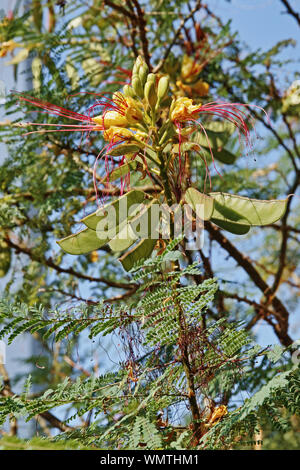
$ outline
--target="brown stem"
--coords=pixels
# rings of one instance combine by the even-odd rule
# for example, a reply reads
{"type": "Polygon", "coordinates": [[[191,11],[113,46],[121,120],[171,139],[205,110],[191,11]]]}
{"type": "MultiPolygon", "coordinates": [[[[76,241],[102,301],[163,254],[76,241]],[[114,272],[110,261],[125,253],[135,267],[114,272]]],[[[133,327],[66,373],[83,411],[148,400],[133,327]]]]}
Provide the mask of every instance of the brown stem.
{"type": "MultiPolygon", "coordinates": [[[[72,275],[78,278],[87,280],[91,282],[103,283],[111,287],[119,288],[124,289],[128,289],[130,283],[125,283],[114,281],[109,280],[101,277],[94,277],[79,273],[71,268],[66,269],[61,267],[53,262],[52,257],[44,258],[35,254],[30,248],[14,243],[7,235],[5,238],[5,242],[18,253],[19,252],[23,253],[30,257],[33,260],[52,268],[58,272],[72,275]]],[[[130,284],[130,287],[134,287],[134,284],[130,284]]]]}
{"type": "MultiPolygon", "coordinates": [[[[69,431],[73,430],[73,428],[67,425],[54,416],[53,414],[48,411],[43,412],[37,415],[43,418],[47,421],[54,427],[58,429],[63,432],[69,431]]],[[[13,393],[11,389],[10,380],[6,369],[4,365],[0,363],[0,374],[1,374],[3,378],[3,382],[4,386],[0,393],[2,395],[5,397],[16,397],[16,394],[13,393]]]]}
{"type": "Polygon", "coordinates": [[[237,261],[238,265],[244,269],[255,284],[262,292],[266,299],[265,305],[272,304],[275,312],[273,314],[277,321],[274,327],[276,335],[277,335],[281,343],[285,346],[289,346],[293,341],[288,332],[288,325],[289,313],[278,297],[272,292],[272,288],[266,283],[255,268],[250,262],[245,255],[240,252],[223,234],[216,226],[209,222],[205,222],[205,226],[213,240],[217,241],[221,247],[227,251],[233,259],[237,261]]]}
{"type": "Polygon", "coordinates": [[[293,16],[297,22],[300,27],[300,14],[294,10],[293,9],[290,4],[287,0],[281,0],[281,1],[286,7],[288,15],[289,14],[293,16]]]}

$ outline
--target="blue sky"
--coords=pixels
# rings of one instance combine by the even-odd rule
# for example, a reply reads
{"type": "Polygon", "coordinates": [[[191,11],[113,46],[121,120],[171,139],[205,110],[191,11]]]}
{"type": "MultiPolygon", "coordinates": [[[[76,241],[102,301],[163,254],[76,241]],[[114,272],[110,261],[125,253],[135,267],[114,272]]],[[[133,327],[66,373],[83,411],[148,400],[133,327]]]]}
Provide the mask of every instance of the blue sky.
{"type": "MultiPolygon", "coordinates": [[[[300,38],[300,29],[295,19],[290,15],[286,14],[286,9],[280,0],[232,0],[228,2],[225,0],[210,0],[208,3],[211,10],[222,18],[222,20],[232,20],[233,29],[238,31],[241,38],[252,50],[259,48],[266,50],[270,48],[279,41],[291,38],[295,39],[300,38]]],[[[300,46],[299,41],[295,48],[291,47],[286,50],[282,55],[287,59],[298,59],[298,71],[299,69],[300,46]]],[[[291,0],[290,3],[296,11],[300,10],[300,0],[291,0]]],[[[288,67],[289,70],[296,70],[296,64],[288,67]]],[[[287,71],[282,72],[287,74],[287,71]]]]}

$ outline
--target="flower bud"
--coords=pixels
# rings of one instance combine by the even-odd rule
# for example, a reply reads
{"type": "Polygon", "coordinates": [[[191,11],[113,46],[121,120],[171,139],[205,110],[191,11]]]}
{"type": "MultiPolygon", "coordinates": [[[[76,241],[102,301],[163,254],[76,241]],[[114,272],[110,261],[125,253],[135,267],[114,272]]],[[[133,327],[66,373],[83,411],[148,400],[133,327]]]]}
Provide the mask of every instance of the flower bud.
{"type": "Polygon", "coordinates": [[[132,77],[132,87],[137,96],[138,96],[143,99],[144,95],[142,84],[140,79],[138,75],[136,74],[135,73],[132,77]]]}
{"type": "Polygon", "coordinates": [[[157,96],[154,83],[152,82],[154,81],[147,81],[144,88],[144,95],[146,99],[147,102],[151,108],[154,108],[157,101],[157,96]]]}
{"type": "Polygon", "coordinates": [[[169,77],[165,76],[164,76],[160,78],[158,85],[158,89],[157,93],[159,102],[163,100],[167,93],[169,88],[169,77]]]}
{"type": "Polygon", "coordinates": [[[144,63],[140,66],[138,74],[141,82],[142,86],[144,86],[147,80],[147,76],[148,76],[149,69],[146,63],[144,63]]]}
{"type": "Polygon", "coordinates": [[[150,73],[149,75],[148,73],[147,80],[148,81],[152,81],[155,85],[156,83],[156,74],[152,73],[150,73]]]}
{"type": "Polygon", "coordinates": [[[123,92],[126,97],[130,97],[134,98],[136,96],[134,91],[131,86],[126,84],[123,88],[123,92]]]}
{"type": "Polygon", "coordinates": [[[139,70],[140,67],[143,62],[143,60],[141,56],[138,56],[133,67],[132,72],[133,76],[134,74],[138,74],[139,70]]]}

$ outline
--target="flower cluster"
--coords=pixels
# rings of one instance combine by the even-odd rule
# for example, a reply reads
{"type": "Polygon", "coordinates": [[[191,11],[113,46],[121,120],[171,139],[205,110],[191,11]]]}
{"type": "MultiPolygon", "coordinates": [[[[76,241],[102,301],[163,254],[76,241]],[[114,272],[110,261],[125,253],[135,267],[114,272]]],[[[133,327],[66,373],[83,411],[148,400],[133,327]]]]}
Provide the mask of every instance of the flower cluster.
{"type": "MultiPolygon", "coordinates": [[[[178,201],[183,190],[183,182],[186,177],[185,163],[188,157],[182,146],[191,139],[190,135],[197,131],[203,134],[213,162],[214,158],[210,142],[201,118],[206,115],[224,119],[233,124],[246,139],[246,144],[249,140],[249,129],[247,125],[245,112],[239,108],[247,106],[239,103],[213,102],[204,103],[194,102],[191,97],[174,95],[169,86],[169,76],[151,73],[147,65],[142,58],[138,57],[132,70],[131,83],[124,86],[122,91],[115,92],[110,99],[106,93],[98,94],[96,101],[88,110],[86,114],[78,113],[62,107],[25,96],[20,96],[19,100],[31,103],[45,111],[80,123],[74,124],[58,124],[60,131],[79,131],[84,132],[101,131],[106,143],[98,158],[105,158],[107,176],[105,183],[110,181],[110,174],[115,168],[116,163],[121,166],[139,156],[138,170],[145,176],[145,172],[155,174],[162,182],[163,188],[167,177],[171,180],[172,191],[178,201]],[[112,159],[111,154],[121,157],[112,159]],[[180,161],[184,153],[184,164],[180,161]],[[95,113],[100,108],[101,113],[95,113]]],[[[193,80],[198,77],[201,67],[194,63],[190,58],[185,57],[181,73],[184,79],[192,84],[193,80]]],[[[41,124],[29,123],[35,125],[43,125],[45,130],[36,132],[56,132],[46,126],[57,126],[53,124],[41,124]]],[[[192,142],[189,150],[194,150],[202,146],[192,142]]],[[[129,177],[122,170],[121,179],[125,178],[128,185],[129,177]]],[[[96,190],[96,177],[94,173],[94,182],[96,190]]],[[[208,166],[205,160],[206,171],[208,166]]]]}
{"type": "Polygon", "coordinates": [[[183,57],[181,68],[181,77],[176,81],[176,85],[183,95],[186,95],[190,97],[202,97],[207,96],[210,87],[208,83],[204,81],[199,77],[203,69],[203,65],[199,63],[193,58],[185,54],[183,57]]]}

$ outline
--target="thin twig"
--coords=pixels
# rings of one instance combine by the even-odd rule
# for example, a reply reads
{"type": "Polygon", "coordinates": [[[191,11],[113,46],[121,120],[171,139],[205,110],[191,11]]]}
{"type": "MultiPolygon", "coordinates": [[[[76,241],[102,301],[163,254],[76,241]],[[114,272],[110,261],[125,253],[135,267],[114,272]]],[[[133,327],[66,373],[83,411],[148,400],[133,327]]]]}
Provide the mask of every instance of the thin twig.
{"type": "Polygon", "coordinates": [[[288,15],[289,14],[293,16],[297,22],[300,27],[300,14],[294,10],[293,9],[290,4],[287,0],[281,0],[281,1],[286,7],[288,15]]]}
{"type": "Polygon", "coordinates": [[[162,58],[158,64],[156,66],[152,72],[157,73],[163,66],[170,53],[178,38],[184,26],[187,22],[189,20],[193,17],[195,13],[199,10],[201,6],[202,0],[198,0],[195,6],[191,12],[186,17],[182,19],[178,28],[176,31],[172,41],[171,41],[162,58]]]}

